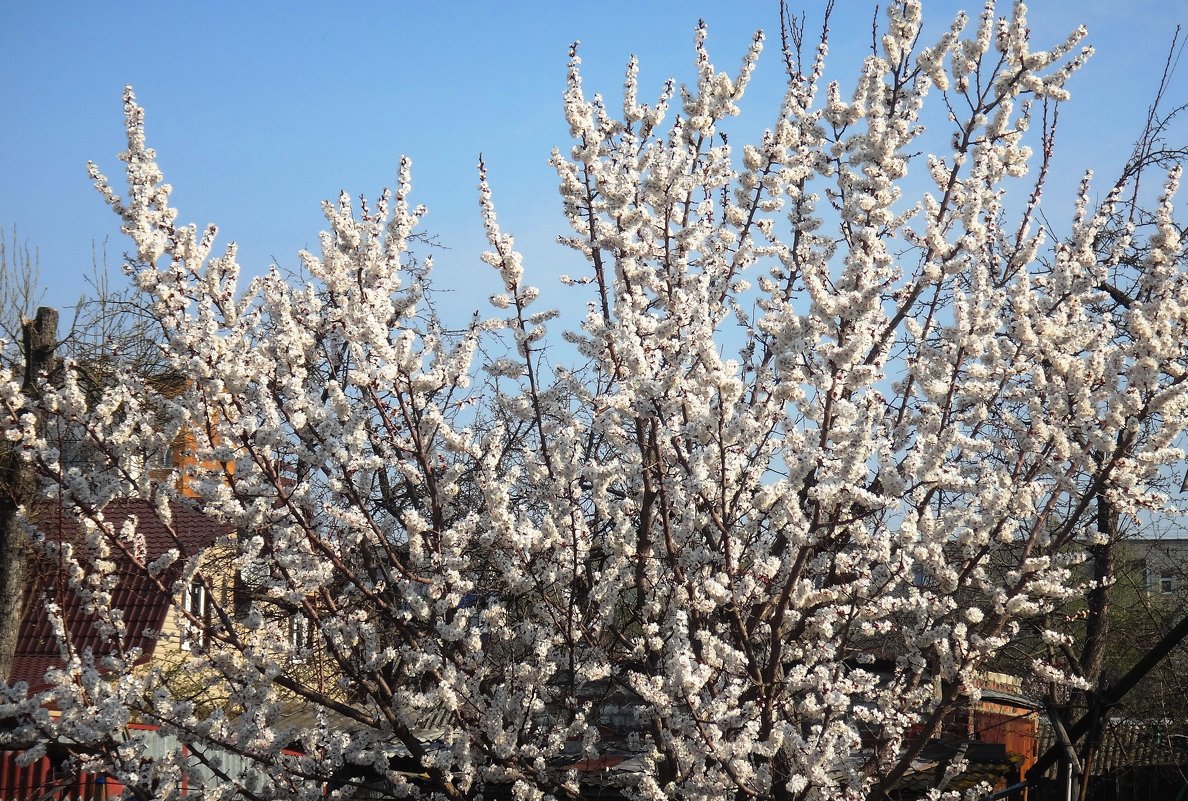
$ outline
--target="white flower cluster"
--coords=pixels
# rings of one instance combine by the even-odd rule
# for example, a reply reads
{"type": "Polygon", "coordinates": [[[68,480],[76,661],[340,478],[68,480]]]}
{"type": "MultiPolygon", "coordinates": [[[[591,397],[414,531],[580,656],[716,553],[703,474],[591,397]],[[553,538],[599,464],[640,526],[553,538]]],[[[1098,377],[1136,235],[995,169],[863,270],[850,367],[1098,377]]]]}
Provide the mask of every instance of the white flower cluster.
{"type": "MultiPolygon", "coordinates": [[[[136,277],[164,331],[164,352],[189,385],[170,398],[128,375],[93,400],[72,380],[46,391],[38,414],[85,440],[104,470],[67,470],[9,376],[4,376],[5,438],[25,449],[91,532],[70,584],[102,621],[111,653],[74,654],[62,627],[64,665],[49,690],[27,702],[11,691],[0,713],[37,737],[88,745],[86,765],[163,798],[183,781],[182,761],[137,762],[110,734],[132,719],[156,722],[194,753],[228,753],[254,767],[225,779],[211,797],[230,797],[251,778],[255,798],[316,798],[361,777],[450,799],[502,784],[518,798],[576,797],[598,755],[631,745],[630,794],[644,798],[882,798],[987,662],[1079,590],[1073,564],[1101,499],[1132,518],[1159,502],[1152,481],[1175,460],[1187,410],[1188,281],[1172,201],[1180,175],[1171,175],[1149,242],[1103,237],[1120,194],[1094,209],[1083,189],[1074,232],[1048,250],[1032,225],[1043,177],[1022,209],[1005,203],[1003,182],[1026,175],[1033,153],[1029,101],[1065,97],[1064,81],[1084,60],[1079,31],[1050,51],[1032,52],[1023,4],[996,23],[991,2],[969,35],[964,14],[930,47],[920,47],[921,3],[891,3],[879,53],[867,59],[848,100],[839,85],[820,86],[828,47],[821,40],[806,71],[788,53],[789,91],[769,131],[741,147],[724,138],[763,48],[757,35],[737,74],[716,71],[698,28],[695,84],[639,104],[637,62],[628,64],[621,119],[583,91],[575,44],[564,103],[574,149],[552,156],[571,233],[562,240],[587,260],[590,275],[567,282],[593,294],[581,330],[568,334],[584,361],[566,370],[545,359],[547,321],[512,238],[501,230],[483,166],[479,202],[500,290],[491,300],[497,317],[446,333],[423,298],[425,266],[410,254],[422,209],[410,206],[409,162],[401,162],[396,192],[369,203],[327,202],[320,254],[302,253],[308,284],[293,284],[275,270],[239,289],[235,249],[211,259],[214,231],[179,227],[132,94],[127,92],[127,198],[92,174],[137,247],[136,277]],[[129,550],[152,578],[173,570],[180,590],[221,563],[250,593],[216,600],[206,645],[188,655],[186,679],[123,653],[104,547],[129,550]],[[102,506],[122,492],[169,498],[171,490],[124,466],[187,431],[196,442],[189,478],[206,514],[238,531],[205,555],[172,550],[147,564],[138,531],[100,526],[102,506]],[[1143,251],[1120,304],[1105,289],[1135,247],[1143,251]],[[951,132],[952,150],[913,159],[927,127],[951,132]],[[905,176],[931,187],[917,201],[905,196],[905,176]]],[[[1046,681],[1079,684],[1067,666],[1039,661],[1025,668],[1046,681]]]]}

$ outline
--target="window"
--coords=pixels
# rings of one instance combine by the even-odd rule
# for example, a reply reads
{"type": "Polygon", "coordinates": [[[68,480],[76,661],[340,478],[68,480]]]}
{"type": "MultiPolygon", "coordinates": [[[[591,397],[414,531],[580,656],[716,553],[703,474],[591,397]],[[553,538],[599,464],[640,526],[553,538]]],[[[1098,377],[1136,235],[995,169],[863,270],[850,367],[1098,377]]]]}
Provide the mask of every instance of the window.
{"type": "Polygon", "coordinates": [[[148,455],[148,465],[150,469],[171,470],[177,467],[175,450],[173,445],[168,446],[148,455]]]}
{"type": "Polygon", "coordinates": [[[180,647],[184,650],[204,648],[209,644],[209,633],[212,616],[211,604],[204,583],[200,578],[196,578],[191,584],[184,600],[184,614],[181,622],[183,633],[180,647]]]}
{"type": "Polygon", "coordinates": [[[233,593],[234,614],[236,619],[242,621],[250,614],[253,604],[266,598],[270,581],[268,569],[257,561],[253,560],[238,571],[235,577],[233,593]]]}
{"type": "Polygon", "coordinates": [[[1160,573],[1159,588],[1160,593],[1165,594],[1173,593],[1174,587],[1174,574],[1170,571],[1166,570],[1160,573]]]}
{"type": "Polygon", "coordinates": [[[289,616],[288,623],[289,644],[292,658],[298,660],[304,659],[313,646],[314,636],[314,629],[309,619],[299,611],[289,616]]]}

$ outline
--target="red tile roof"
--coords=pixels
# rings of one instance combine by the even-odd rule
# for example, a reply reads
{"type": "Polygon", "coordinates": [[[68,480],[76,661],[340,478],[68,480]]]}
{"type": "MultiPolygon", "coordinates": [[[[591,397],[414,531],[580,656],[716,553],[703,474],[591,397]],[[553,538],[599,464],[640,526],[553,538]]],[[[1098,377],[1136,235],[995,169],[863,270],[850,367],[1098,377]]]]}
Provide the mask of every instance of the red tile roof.
{"type": "MultiPolygon", "coordinates": [[[[213,544],[217,538],[231,531],[233,527],[216,522],[194,509],[173,505],[171,526],[167,526],[159,519],[152,504],[142,500],[129,499],[111,502],[103,512],[117,533],[128,519],[135,517],[145,542],[145,553],[139,563],[113,545],[111,556],[119,582],[113,592],[113,607],[122,610],[126,630],[125,645],[142,649],[141,662],[150,658],[156,645],[155,633],[162,628],[173,605],[173,597],[148,576],[144,566],[175,547],[181,557],[159,577],[165,587],[171,586],[186,558],[213,544]]],[[[43,686],[46,669],[63,664],[58,643],[53,635],[43,600],[48,595],[64,609],[71,642],[77,652],[90,647],[96,655],[111,652],[111,644],[102,642],[94,625],[96,616],[85,611],[79,598],[68,587],[60,566],[46,556],[30,563],[31,580],[27,592],[27,601],[8,682],[25,681],[33,688],[43,686]]],[[[38,510],[34,518],[50,542],[81,539],[77,525],[68,513],[48,506],[38,510]]]]}

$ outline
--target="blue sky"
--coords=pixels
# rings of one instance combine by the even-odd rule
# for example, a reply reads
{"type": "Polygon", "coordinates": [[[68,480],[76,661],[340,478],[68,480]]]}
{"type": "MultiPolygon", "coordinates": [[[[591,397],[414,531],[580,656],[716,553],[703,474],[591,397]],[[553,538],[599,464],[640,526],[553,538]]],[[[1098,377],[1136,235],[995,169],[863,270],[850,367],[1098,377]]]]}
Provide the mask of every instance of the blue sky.
{"type": "MultiPolygon", "coordinates": [[[[778,0],[727,2],[475,3],[348,2],[68,3],[4,1],[0,6],[0,71],[5,122],[0,127],[0,223],[6,236],[38,250],[46,303],[67,307],[77,299],[92,261],[92,244],[105,242],[110,263],[117,271],[125,246],[113,216],[86,180],[85,165],[89,158],[115,179],[121,166],[114,156],[123,146],[121,87],[130,82],[147,110],[148,137],[171,184],[182,222],[217,223],[223,241],[236,240],[246,272],[258,272],[272,262],[293,268],[297,249],[315,246],[322,223],[319,202],[343,190],[372,197],[392,181],[400,154],[412,157],[415,199],[431,209],[424,226],[449,248],[437,254],[436,286],[450,291],[443,302],[459,315],[482,304],[496,283],[479,257],[484,244],[477,203],[475,162],[481,151],[487,160],[501,221],[526,254],[529,274],[550,293],[560,272],[581,272],[554,239],[563,230],[548,158],[552,146],[569,147],[560,109],[568,44],[581,38],[587,88],[616,98],[629,54],[640,56],[642,99],[657,92],[666,77],[691,78],[693,28],[700,16],[710,24],[710,54],[720,67],[735,68],[755,28],[778,32],[778,0]]],[[[1188,20],[1188,3],[1181,0],[1036,0],[1031,11],[1036,47],[1060,41],[1078,22],[1084,22],[1099,53],[1071,85],[1074,97],[1065,109],[1052,196],[1065,198],[1087,166],[1112,175],[1128,153],[1155,88],[1174,26],[1188,20]]],[[[839,0],[829,70],[848,88],[869,43],[871,4],[839,0]]],[[[772,119],[780,90],[778,39],[770,38],[753,90],[743,102],[743,116],[759,131],[772,119]]],[[[963,6],[976,15],[978,5],[925,1],[931,31],[943,26],[963,6]]],[[[1188,78],[1179,74],[1170,97],[1175,102],[1188,101],[1188,78]]],[[[821,4],[805,3],[811,21],[821,4]]]]}

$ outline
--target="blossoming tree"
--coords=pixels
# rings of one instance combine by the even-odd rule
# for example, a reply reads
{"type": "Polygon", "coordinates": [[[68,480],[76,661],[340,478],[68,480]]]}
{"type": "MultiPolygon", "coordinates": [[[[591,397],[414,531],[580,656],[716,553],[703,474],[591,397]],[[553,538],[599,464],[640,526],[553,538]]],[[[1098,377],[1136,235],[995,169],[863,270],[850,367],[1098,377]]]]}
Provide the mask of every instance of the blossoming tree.
{"type": "MultiPolygon", "coordinates": [[[[397,189],[372,203],[328,202],[320,253],[301,253],[305,282],[271,271],[242,285],[234,247],[212,256],[215,231],[179,225],[131,90],[126,93],[126,195],[93,168],[94,180],[136,246],[130,269],[164,331],[163,353],[189,386],[168,399],[130,373],[91,403],[71,374],[34,403],[6,384],[6,432],[45,477],[47,492],[89,535],[63,552],[69,587],[94,610],[111,649],[65,656],[46,691],[6,690],[12,738],[67,744],[84,769],[110,772],[142,799],[180,794],[187,758],[147,760],[121,727],[132,720],[156,724],[222,777],[207,797],[319,798],[366,781],[373,791],[464,799],[508,787],[516,798],[579,798],[595,759],[612,748],[631,760],[624,791],[636,798],[882,799],[1023,621],[1082,591],[1073,566],[1097,535],[1098,498],[1126,517],[1160,506],[1153,479],[1182,454],[1174,447],[1184,425],[1188,291],[1172,204],[1179,172],[1170,175],[1141,264],[1122,265],[1127,236],[1100,237],[1122,184],[1093,209],[1086,179],[1067,240],[1048,242],[1036,219],[1053,139],[1045,110],[1086,57],[1080,30],[1050,50],[1032,50],[1023,4],[998,20],[991,1],[977,20],[961,16],[930,46],[921,46],[919,2],[891,2],[880,44],[849,89],[823,82],[826,36],[812,49],[796,25],[784,37],[787,94],[762,138],[740,146],[726,136],[764,42],[757,35],[737,74],[716,71],[696,31],[697,83],[641,105],[632,60],[620,109],[585,94],[575,47],[563,105],[575,145],[552,156],[571,230],[562,241],[586,259],[587,275],[565,280],[590,296],[579,331],[564,334],[575,363],[564,369],[544,360],[553,312],[541,309],[535,274],[500,227],[484,171],[479,201],[502,290],[464,332],[446,332],[424,302],[424,269],[408,252],[422,209],[412,206],[409,162],[401,162],[397,189]],[[167,521],[173,491],[135,467],[186,429],[199,439],[198,490],[205,513],[236,528],[216,549],[251,591],[188,623],[208,630],[189,662],[190,691],[128,649],[113,598],[112,553],[125,552],[149,577],[185,565],[171,594],[212,579],[207,555],[175,551],[146,565],[134,525],[115,527],[102,514],[109,500],[131,492],[154,500],[167,521]],[[38,420],[84,439],[95,456],[87,470],[66,467],[38,420]],[[1110,301],[1125,266],[1130,303],[1110,301]],[[621,741],[599,725],[628,714],[621,741]],[[232,772],[214,758],[231,754],[248,767],[232,772]],[[508,355],[483,361],[501,340],[508,355]]],[[[1030,668],[1047,680],[1072,680],[1038,657],[1030,668]]]]}

